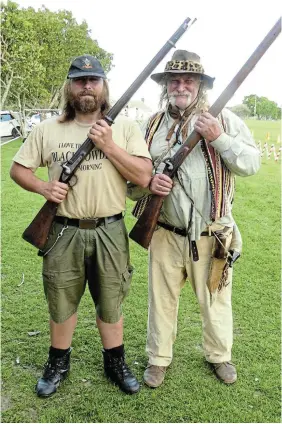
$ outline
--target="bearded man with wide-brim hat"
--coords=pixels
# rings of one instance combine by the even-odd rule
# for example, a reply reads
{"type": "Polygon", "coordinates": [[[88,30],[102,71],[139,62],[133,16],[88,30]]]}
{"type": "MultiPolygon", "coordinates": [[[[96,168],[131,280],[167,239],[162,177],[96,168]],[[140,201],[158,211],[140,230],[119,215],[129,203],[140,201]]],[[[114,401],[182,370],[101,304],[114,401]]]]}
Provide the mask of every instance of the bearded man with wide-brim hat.
{"type": "Polygon", "coordinates": [[[160,111],[152,116],[144,126],[144,133],[154,164],[154,173],[147,191],[131,185],[128,189],[128,195],[134,200],[138,200],[133,212],[136,217],[141,211],[148,194],[163,196],[164,200],[156,230],[152,238],[149,254],[149,304],[146,352],[149,358],[148,365],[144,374],[144,382],[150,387],[158,387],[163,383],[166,371],[172,361],[173,351],[173,344],[176,338],[179,297],[186,280],[190,281],[199,303],[202,322],[204,355],[217,377],[226,384],[233,384],[237,378],[236,368],[231,361],[231,353],[233,338],[231,294],[232,284],[232,261],[239,256],[241,248],[241,236],[232,216],[235,175],[244,176],[255,174],[260,167],[260,155],[255,143],[247,127],[241,119],[226,108],[216,119],[208,111],[207,90],[212,89],[214,79],[205,73],[200,57],[194,53],[183,50],[176,50],[171,60],[167,62],[164,72],[154,74],[150,77],[161,86],[160,111]],[[165,159],[174,155],[185,140],[194,129],[203,137],[182,164],[173,180],[162,173],[165,159]]]}

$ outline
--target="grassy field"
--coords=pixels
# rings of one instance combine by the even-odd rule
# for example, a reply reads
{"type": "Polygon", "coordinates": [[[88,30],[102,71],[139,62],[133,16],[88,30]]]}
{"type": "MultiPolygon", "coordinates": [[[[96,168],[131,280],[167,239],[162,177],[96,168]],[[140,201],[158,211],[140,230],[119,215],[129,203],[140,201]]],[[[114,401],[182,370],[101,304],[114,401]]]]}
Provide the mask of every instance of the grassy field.
{"type": "MultiPolygon", "coordinates": [[[[168,372],[164,385],[155,391],[143,386],[139,394],[130,398],[108,383],[103,375],[101,347],[95,322],[95,315],[89,293],[85,294],[79,312],[79,323],[73,340],[72,367],[70,376],[54,397],[45,400],[37,398],[33,389],[46,357],[49,344],[48,317],[41,282],[41,259],[37,257],[35,249],[21,239],[21,234],[44,202],[39,196],[23,191],[11,181],[8,175],[11,159],[21,144],[19,140],[2,147],[2,246],[3,256],[2,279],[2,422],[184,422],[219,422],[223,423],[262,422],[280,422],[280,173],[280,164],[265,160],[258,175],[246,179],[238,178],[234,214],[243,236],[244,244],[243,255],[235,266],[233,297],[234,321],[234,337],[233,360],[238,367],[238,382],[229,387],[216,380],[203,358],[201,343],[201,327],[198,306],[190,286],[186,285],[181,295],[178,336],[174,350],[174,361],[168,372]]],[[[147,305],[147,252],[131,242],[131,260],[136,269],[130,294],[124,306],[125,324],[125,342],[128,363],[141,381],[147,360],[144,349],[146,337],[147,305]]],[[[133,203],[129,201],[126,222],[129,230],[135,221],[130,214],[133,203]]],[[[47,174],[41,170],[38,175],[42,177],[47,174]]]]}
{"type": "Polygon", "coordinates": [[[274,144],[279,147],[282,145],[276,142],[282,139],[281,134],[281,125],[279,121],[263,121],[250,119],[245,121],[249,128],[251,129],[253,136],[257,141],[261,141],[263,143],[267,142],[270,144],[274,144]]]}

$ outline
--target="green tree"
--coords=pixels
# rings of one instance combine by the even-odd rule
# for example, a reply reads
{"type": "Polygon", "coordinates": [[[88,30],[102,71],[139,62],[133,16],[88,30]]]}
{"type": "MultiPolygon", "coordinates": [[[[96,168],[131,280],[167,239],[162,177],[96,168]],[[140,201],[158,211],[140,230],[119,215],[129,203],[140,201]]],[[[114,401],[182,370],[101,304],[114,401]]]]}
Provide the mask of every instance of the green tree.
{"type": "Polygon", "coordinates": [[[229,108],[230,110],[238,116],[243,119],[247,118],[251,116],[251,112],[249,108],[246,104],[240,104],[229,108]]]}
{"type": "Polygon", "coordinates": [[[243,100],[243,104],[247,105],[247,106],[251,112],[251,116],[255,116],[256,112],[256,108],[258,96],[251,94],[253,95],[245,96],[243,100]]]}
{"type": "Polygon", "coordinates": [[[61,89],[64,83],[69,65],[74,57],[86,53],[96,56],[101,62],[106,72],[111,69],[112,55],[99,47],[98,42],[91,38],[91,31],[85,21],[80,24],[74,19],[71,12],[64,10],[53,12],[43,6],[37,11],[30,7],[26,9],[20,8],[17,3],[8,0],[7,4],[1,3],[1,57],[2,69],[1,76],[2,94],[1,107],[17,108],[23,115],[26,108],[49,108],[58,107],[61,89]]]}
{"type": "Polygon", "coordinates": [[[272,119],[276,120],[280,118],[281,110],[275,102],[270,100],[265,97],[260,97],[256,95],[252,94],[244,97],[243,103],[248,107],[251,112],[251,116],[257,117],[259,119],[272,119]]]}

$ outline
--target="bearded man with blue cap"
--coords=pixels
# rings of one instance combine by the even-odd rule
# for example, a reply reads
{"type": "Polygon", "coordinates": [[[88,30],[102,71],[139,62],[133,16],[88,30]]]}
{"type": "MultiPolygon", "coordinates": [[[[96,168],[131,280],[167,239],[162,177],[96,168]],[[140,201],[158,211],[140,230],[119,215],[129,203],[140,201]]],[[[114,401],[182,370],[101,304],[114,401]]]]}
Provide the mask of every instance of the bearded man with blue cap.
{"type": "Polygon", "coordinates": [[[123,340],[123,327],[122,304],[129,290],[133,269],[130,263],[128,237],[123,218],[126,196],[126,182],[131,181],[146,188],[150,180],[152,168],[150,155],[138,124],[125,117],[117,118],[112,129],[103,118],[109,109],[109,90],[105,73],[98,59],[90,55],[82,55],[73,60],[69,69],[63,95],[63,112],[61,116],[46,120],[36,126],[16,155],[11,170],[11,177],[24,189],[37,193],[49,201],[58,203],[58,210],[45,247],[39,254],[43,259],[43,283],[50,316],[50,327],[51,343],[48,359],[44,367],[43,375],[36,384],[36,394],[41,397],[47,397],[56,392],[60,384],[66,377],[69,371],[72,339],[77,321],[77,310],[87,284],[96,308],[96,321],[103,348],[104,368],[106,376],[123,391],[129,395],[139,392],[140,385],[126,363],[123,340]],[[69,186],[58,180],[61,170],[59,165],[70,159],[88,136],[96,146],[80,165],[75,175],[75,181],[69,186]],[[38,167],[48,167],[49,181],[43,181],[34,174],[38,167]]]}

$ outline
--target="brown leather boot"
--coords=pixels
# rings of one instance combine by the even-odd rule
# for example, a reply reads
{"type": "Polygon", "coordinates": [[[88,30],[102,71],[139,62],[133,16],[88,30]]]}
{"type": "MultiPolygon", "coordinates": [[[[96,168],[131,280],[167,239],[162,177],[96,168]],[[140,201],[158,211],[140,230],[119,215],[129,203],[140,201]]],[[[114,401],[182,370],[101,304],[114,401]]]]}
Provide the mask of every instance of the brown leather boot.
{"type": "Polygon", "coordinates": [[[226,384],[234,384],[237,379],[237,374],[235,366],[232,362],[223,362],[221,363],[215,363],[211,364],[217,377],[223,382],[226,384]]]}
{"type": "Polygon", "coordinates": [[[159,366],[148,364],[146,369],[144,373],[144,381],[146,385],[152,388],[156,388],[160,386],[163,382],[164,380],[167,367],[165,366],[159,366]]]}

